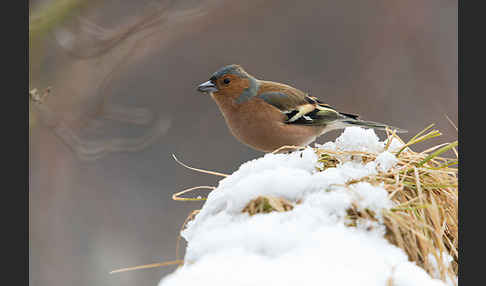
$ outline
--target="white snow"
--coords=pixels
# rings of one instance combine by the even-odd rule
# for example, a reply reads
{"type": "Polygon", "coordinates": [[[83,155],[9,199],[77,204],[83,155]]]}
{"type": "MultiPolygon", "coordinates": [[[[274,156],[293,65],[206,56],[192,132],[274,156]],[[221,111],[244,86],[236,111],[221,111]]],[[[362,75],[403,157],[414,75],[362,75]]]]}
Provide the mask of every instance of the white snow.
{"type": "MultiPolygon", "coordinates": [[[[408,260],[404,251],[388,242],[384,237],[385,228],[381,221],[381,210],[393,207],[393,203],[388,199],[388,193],[380,186],[373,186],[365,182],[344,186],[347,181],[390,169],[397,163],[394,155],[384,150],[385,142],[380,141],[373,130],[356,127],[345,128],[340,138],[318,147],[329,150],[365,151],[377,154],[377,159],[366,164],[347,158],[341,158],[341,163],[335,168],[329,168],[321,172],[316,169],[319,165],[317,156],[311,148],[289,154],[267,154],[263,157],[245,163],[233,174],[220,181],[218,187],[210,193],[201,211],[181,234],[187,242],[185,265],[161,280],[159,286],[186,285],[230,286],[243,285],[389,285],[397,286],[418,285],[446,285],[441,281],[430,277],[424,270],[408,260]],[[275,212],[251,216],[241,211],[249,201],[261,195],[283,197],[295,204],[294,209],[287,212],[275,212]],[[355,227],[346,227],[346,211],[354,202],[361,210],[366,208],[377,213],[378,222],[366,222],[355,227]]],[[[401,146],[392,142],[394,150],[401,146]]]]}
{"type": "Polygon", "coordinates": [[[389,170],[391,168],[395,166],[398,161],[398,159],[391,153],[387,151],[386,151],[379,154],[376,159],[377,167],[378,167],[380,171],[385,172],[389,170]]]}

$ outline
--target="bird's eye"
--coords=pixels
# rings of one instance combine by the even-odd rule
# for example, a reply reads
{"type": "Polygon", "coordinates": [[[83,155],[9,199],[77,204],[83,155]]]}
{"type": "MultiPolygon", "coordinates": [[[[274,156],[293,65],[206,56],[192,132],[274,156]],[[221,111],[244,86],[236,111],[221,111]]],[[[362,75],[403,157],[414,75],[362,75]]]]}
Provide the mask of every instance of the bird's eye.
{"type": "Polygon", "coordinates": [[[228,78],[226,78],[223,80],[224,84],[229,84],[231,80],[228,78]]]}

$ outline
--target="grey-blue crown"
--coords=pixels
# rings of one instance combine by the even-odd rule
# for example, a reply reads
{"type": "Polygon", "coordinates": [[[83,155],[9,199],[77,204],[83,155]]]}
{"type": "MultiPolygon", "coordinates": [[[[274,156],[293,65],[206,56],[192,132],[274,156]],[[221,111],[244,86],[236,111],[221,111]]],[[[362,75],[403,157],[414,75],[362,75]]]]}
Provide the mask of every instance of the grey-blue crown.
{"type": "Polygon", "coordinates": [[[227,74],[232,74],[237,75],[243,78],[246,78],[250,76],[245,72],[241,66],[234,64],[230,65],[228,65],[223,67],[214,73],[211,78],[215,78],[216,79],[221,77],[227,74]]]}

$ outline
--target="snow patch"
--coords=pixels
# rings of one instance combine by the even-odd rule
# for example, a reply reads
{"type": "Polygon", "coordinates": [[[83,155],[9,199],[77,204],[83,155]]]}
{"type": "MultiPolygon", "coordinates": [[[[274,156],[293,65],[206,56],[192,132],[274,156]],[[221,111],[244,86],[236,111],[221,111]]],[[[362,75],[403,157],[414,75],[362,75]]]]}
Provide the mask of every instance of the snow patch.
{"type": "Polygon", "coordinates": [[[236,172],[220,181],[218,187],[210,193],[202,209],[181,234],[188,243],[185,258],[186,263],[171,274],[162,279],[159,286],[188,285],[288,285],[387,285],[391,278],[394,286],[421,285],[446,285],[441,281],[430,277],[424,270],[408,260],[404,251],[388,242],[384,237],[384,226],[381,222],[381,210],[393,208],[393,203],[384,187],[362,182],[346,186],[346,182],[393,168],[397,161],[394,155],[384,150],[385,145],[371,129],[366,130],[359,127],[348,127],[335,141],[319,146],[324,149],[331,150],[372,152],[378,155],[376,160],[365,164],[350,158],[343,158],[335,168],[329,168],[321,172],[317,171],[318,157],[311,147],[288,154],[267,154],[262,157],[242,164],[236,172]],[[286,212],[275,212],[251,216],[241,212],[245,205],[258,196],[283,197],[294,204],[293,210],[286,212]],[[364,226],[346,227],[347,211],[353,205],[375,212],[378,221],[364,226]]]}

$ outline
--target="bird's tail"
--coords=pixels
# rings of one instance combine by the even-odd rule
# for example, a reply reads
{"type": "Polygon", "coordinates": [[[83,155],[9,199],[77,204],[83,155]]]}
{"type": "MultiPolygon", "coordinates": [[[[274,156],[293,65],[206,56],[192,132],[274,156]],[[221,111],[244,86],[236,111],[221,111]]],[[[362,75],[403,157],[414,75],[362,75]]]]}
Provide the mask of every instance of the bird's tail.
{"type": "Polygon", "coordinates": [[[386,130],[387,128],[391,130],[391,131],[396,130],[397,133],[405,133],[409,131],[402,129],[388,125],[376,122],[370,121],[366,121],[358,119],[348,118],[345,119],[341,119],[340,122],[341,123],[345,126],[360,126],[381,130],[386,130]]]}

